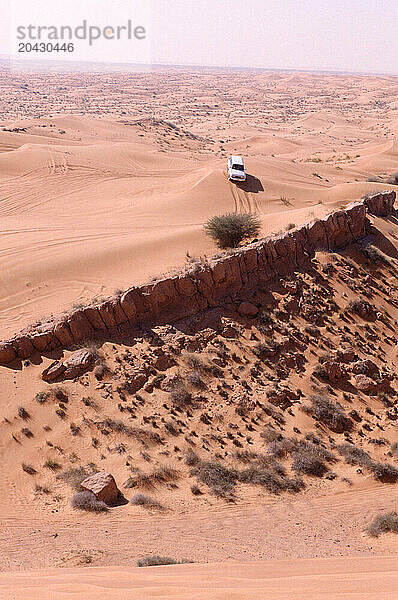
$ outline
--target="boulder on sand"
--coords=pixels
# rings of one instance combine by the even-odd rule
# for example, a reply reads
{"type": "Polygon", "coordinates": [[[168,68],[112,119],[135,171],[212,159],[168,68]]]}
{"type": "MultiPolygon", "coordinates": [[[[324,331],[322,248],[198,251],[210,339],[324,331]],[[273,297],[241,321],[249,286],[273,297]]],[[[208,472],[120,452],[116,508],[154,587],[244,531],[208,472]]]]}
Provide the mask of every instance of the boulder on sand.
{"type": "Polygon", "coordinates": [[[109,506],[114,506],[119,502],[122,495],[117,486],[114,478],[109,472],[101,471],[86,478],[81,484],[82,488],[93,493],[99,501],[102,501],[109,506]]]}
{"type": "Polygon", "coordinates": [[[74,378],[78,377],[86,372],[94,366],[94,357],[93,352],[86,348],[82,348],[72,353],[68,359],[64,362],[66,369],[63,374],[65,378],[74,378]]]}

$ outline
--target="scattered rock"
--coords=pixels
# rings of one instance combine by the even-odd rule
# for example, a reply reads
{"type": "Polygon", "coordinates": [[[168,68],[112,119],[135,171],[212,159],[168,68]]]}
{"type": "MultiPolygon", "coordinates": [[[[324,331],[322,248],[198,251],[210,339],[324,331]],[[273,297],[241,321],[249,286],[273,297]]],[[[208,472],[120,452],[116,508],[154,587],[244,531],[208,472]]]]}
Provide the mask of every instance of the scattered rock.
{"type": "Polygon", "coordinates": [[[353,374],[362,374],[372,378],[379,373],[379,369],[377,365],[370,359],[359,361],[353,365],[352,370],[353,374]]]}
{"type": "Polygon", "coordinates": [[[249,302],[243,302],[239,305],[238,310],[238,312],[243,316],[247,316],[251,317],[257,315],[258,311],[258,308],[253,304],[249,302]]]}
{"type": "Polygon", "coordinates": [[[176,374],[172,374],[167,376],[162,381],[160,386],[161,390],[169,392],[173,390],[177,385],[181,384],[181,379],[180,375],[176,374]]]}
{"type": "Polygon", "coordinates": [[[42,380],[50,383],[56,380],[64,373],[66,369],[65,365],[58,361],[53,361],[42,373],[42,380]]]}
{"type": "Polygon", "coordinates": [[[358,374],[354,376],[355,381],[355,385],[358,390],[365,392],[369,392],[373,391],[375,387],[375,383],[367,376],[362,374],[358,374]]]}
{"type": "Polygon", "coordinates": [[[72,353],[69,358],[65,361],[64,365],[65,365],[64,377],[73,379],[80,376],[92,368],[94,364],[94,355],[89,349],[83,348],[72,353]]]}

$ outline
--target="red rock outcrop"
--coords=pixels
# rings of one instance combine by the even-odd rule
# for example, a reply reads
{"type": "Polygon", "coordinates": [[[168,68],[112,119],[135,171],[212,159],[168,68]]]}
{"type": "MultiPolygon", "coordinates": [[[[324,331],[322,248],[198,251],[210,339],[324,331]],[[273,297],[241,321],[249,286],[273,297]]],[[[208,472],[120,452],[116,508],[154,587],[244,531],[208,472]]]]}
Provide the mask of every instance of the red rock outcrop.
{"type": "Polygon", "coordinates": [[[121,496],[121,494],[117,487],[114,477],[109,473],[103,471],[94,474],[88,477],[81,483],[81,487],[85,490],[92,492],[98,500],[105,502],[109,506],[115,506],[121,496]]]}
{"type": "Polygon", "coordinates": [[[334,212],[322,219],[299,227],[279,236],[264,239],[227,253],[212,258],[202,264],[193,266],[190,270],[166,277],[145,285],[131,288],[118,297],[111,298],[101,303],[81,308],[68,315],[58,317],[35,328],[28,328],[7,342],[0,343],[0,364],[9,364],[16,360],[28,359],[34,352],[44,353],[60,347],[66,348],[103,335],[107,331],[111,331],[129,324],[138,326],[169,323],[183,319],[205,310],[235,299],[241,303],[246,293],[255,290],[259,287],[304,265],[314,256],[317,250],[326,249],[331,250],[345,246],[364,237],[368,230],[367,212],[379,216],[386,216],[394,211],[395,191],[366,196],[362,201],[352,203],[345,208],[334,212]]]}

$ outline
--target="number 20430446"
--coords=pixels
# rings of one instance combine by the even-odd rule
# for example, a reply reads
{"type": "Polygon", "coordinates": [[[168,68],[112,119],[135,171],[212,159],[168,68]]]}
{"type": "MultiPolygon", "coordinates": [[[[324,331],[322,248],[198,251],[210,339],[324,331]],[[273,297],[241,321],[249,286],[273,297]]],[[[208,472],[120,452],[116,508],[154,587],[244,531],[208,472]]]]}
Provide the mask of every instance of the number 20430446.
{"type": "Polygon", "coordinates": [[[18,43],[18,52],[74,52],[74,44],[70,42],[71,43],[66,44],[66,43],[61,44],[57,43],[56,44],[50,43],[37,43],[33,44],[28,42],[29,43],[18,43]]]}

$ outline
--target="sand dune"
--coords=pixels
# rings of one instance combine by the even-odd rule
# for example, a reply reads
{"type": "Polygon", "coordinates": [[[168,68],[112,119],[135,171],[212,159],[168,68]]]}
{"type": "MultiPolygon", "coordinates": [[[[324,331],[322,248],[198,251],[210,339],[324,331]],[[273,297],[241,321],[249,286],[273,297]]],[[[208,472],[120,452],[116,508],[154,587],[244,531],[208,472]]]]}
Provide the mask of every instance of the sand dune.
{"type": "Polygon", "coordinates": [[[54,570],[40,572],[14,573],[0,575],[0,590],[4,600],[31,598],[40,598],[44,600],[67,600],[78,595],[87,599],[105,600],[111,595],[121,600],[133,597],[137,600],[147,600],[158,597],[176,600],[224,600],[228,599],[253,600],[334,600],[338,598],[342,600],[395,600],[394,589],[398,589],[398,565],[395,557],[318,559],[297,561],[271,561],[256,563],[240,563],[133,568],[98,568],[54,570]]]}

